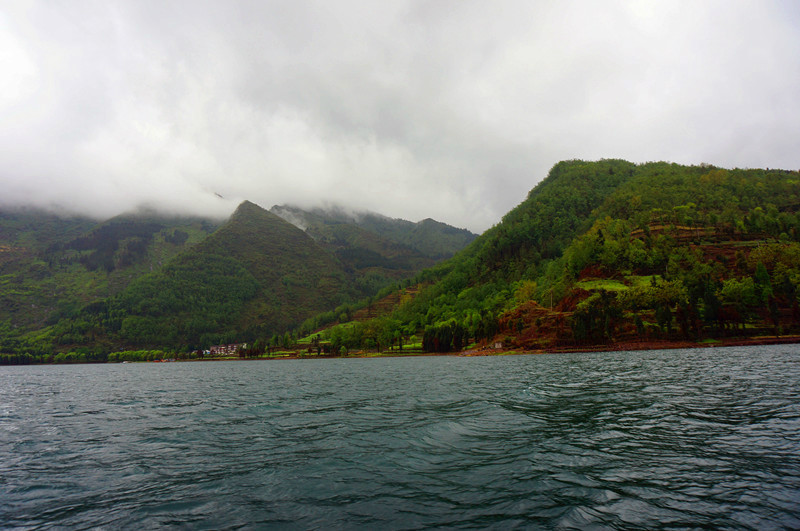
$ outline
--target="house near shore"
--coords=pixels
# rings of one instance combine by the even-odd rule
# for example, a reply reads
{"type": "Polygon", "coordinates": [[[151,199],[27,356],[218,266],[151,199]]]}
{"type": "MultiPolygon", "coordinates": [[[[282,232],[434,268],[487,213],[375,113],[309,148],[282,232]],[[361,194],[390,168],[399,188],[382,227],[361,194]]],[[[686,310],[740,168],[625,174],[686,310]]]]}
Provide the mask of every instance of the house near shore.
{"type": "Polygon", "coordinates": [[[236,344],[231,344],[217,345],[211,346],[208,350],[204,351],[204,355],[219,356],[237,355],[239,351],[247,348],[247,343],[240,343],[236,344]]]}

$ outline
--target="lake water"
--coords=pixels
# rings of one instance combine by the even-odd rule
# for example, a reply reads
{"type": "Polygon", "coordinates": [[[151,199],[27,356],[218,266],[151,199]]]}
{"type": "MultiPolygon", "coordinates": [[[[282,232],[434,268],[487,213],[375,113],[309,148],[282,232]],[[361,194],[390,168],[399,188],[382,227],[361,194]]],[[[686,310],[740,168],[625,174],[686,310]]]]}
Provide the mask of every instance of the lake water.
{"type": "Polygon", "coordinates": [[[0,367],[0,527],[149,528],[164,526],[217,529],[256,528],[527,528],[800,528],[800,346],[471,358],[445,357],[56,366],[0,367]]]}

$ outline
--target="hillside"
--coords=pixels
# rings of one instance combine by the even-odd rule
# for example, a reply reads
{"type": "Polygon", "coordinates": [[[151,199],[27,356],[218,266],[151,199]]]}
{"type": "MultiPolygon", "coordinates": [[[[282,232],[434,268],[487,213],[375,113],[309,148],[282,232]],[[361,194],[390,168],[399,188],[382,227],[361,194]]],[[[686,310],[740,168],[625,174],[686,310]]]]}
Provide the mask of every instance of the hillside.
{"type": "Polygon", "coordinates": [[[465,229],[461,229],[430,219],[426,219],[416,223],[401,219],[395,219],[370,212],[351,212],[338,208],[304,210],[290,205],[272,206],[271,211],[309,233],[315,239],[325,241],[337,238],[342,227],[357,227],[381,241],[394,243],[394,254],[405,255],[410,259],[428,258],[430,264],[453,255],[474,240],[478,236],[465,229]]]}
{"type": "Polygon", "coordinates": [[[428,350],[458,350],[469,344],[500,341],[507,347],[528,349],[591,348],[607,345],[710,341],[800,332],[800,312],[797,295],[800,284],[800,174],[778,170],[726,170],[708,166],[684,166],[667,163],[634,164],[617,159],[596,162],[568,161],[559,163],[518,207],[452,259],[417,276],[420,291],[397,306],[391,316],[375,323],[357,323],[336,332],[336,339],[349,349],[375,343],[378,335],[422,333],[428,350]],[[396,332],[380,332],[381,325],[394,327],[396,332]]]}
{"type": "MultiPolygon", "coordinates": [[[[635,164],[621,160],[563,161],[496,225],[447,260],[406,278],[434,258],[381,235],[345,215],[282,209],[282,218],[246,201],[216,232],[206,237],[207,222],[183,220],[181,226],[147,217],[110,220],[85,232],[87,220],[72,220],[61,229],[50,219],[45,235],[37,235],[26,220],[7,215],[3,225],[2,295],[4,303],[0,337],[2,352],[46,352],[54,341],[58,350],[82,348],[98,352],[126,346],[168,347],[185,350],[223,341],[259,341],[260,345],[290,342],[292,337],[320,334],[330,352],[420,342],[426,351],[453,351],[501,343],[506,349],[555,350],[692,345],[736,341],[800,341],[800,173],[782,170],[732,169],[664,163],[635,164]]],[[[415,226],[420,230],[446,231],[438,223],[425,221],[415,226]]]]}
{"type": "Polygon", "coordinates": [[[244,202],[231,217],[229,222],[193,250],[193,254],[215,254],[234,258],[249,271],[260,285],[259,298],[248,307],[246,325],[258,325],[273,330],[280,329],[320,310],[332,308],[338,304],[354,298],[359,294],[353,287],[341,263],[323,249],[306,234],[281,218],[249,202],[244,202]]]}
{"type": "Polygon", "coordinates": [[[106,342],[113,349],[129,345],[143,347],[166,346],[173,348],[192,349],[218,342],[246,341],[290,326],[310,314],[328,309],[355,295],[340,264],[299,229],[252,203],[244,202],[220,228],[167,263],[163,268],[139,277],[116,296],[87,305],[80,314],[56,324],[53,334],[57,344],[95,345],[106,342]]]}
{"type": "Polygon", "coordinates": [[[38,209],[30,208],[9,209],[0,209],[0,243],[6,249],[10,247],[23,248],[30,252],[40,252],[55,244],[71,240],[94,227],[98,222],[87,217],[71,216],[61,216],[38,209]]]}
{"type": "Polygon", "coordinates": [[[86,218],[64,218],[36,210],[7,211],[0,216],[0,353],[47,353],[75,348],[102,359],[102,354],[116,348],[166,346],[176,349],[190,349],[220,342],[247,341],[290,329],[321,311],[351,312],[346,305],[406,280],[435,263],[435,259],[344,219],[326,221],[325,230],[304,232],[279,217],[247,201],[224,223],[198,218],[171,218],[151,212],[124,215],[100,222],[86,218]]]}
{"type": "MultiPolygon", "coordinates": [[[[354,219],[341,212],[330,212],[318,210],[308,212],[292,207],[280,207],[274,206],[270,211],[298,227],[315,240],[317,244],[335,256],[353,278],[361,296],[371,295],[386,286],[414,276],[418,272],[435,264],[436,260],[408,246],[361,227],[354,219]]],[[[394,220],[400,223],[409,223],[401,220],[394,220]]]]}
{"type": "Polygon", "coordinates": [[[119,216],[103,222],[81,217],[61,217],[40,210],[27,209],[0,212],[0,325],[0,348],[4,351],[49,349],[49,341],[42,338],[42,331],[60,319],[74,314],[87,304],[112,296],[120,292],[134,279],[148,272],[159,268],[186,247],[205,237],[216,225],[210,220],[195,218],[170,218],[148,213],[119,216]]]}

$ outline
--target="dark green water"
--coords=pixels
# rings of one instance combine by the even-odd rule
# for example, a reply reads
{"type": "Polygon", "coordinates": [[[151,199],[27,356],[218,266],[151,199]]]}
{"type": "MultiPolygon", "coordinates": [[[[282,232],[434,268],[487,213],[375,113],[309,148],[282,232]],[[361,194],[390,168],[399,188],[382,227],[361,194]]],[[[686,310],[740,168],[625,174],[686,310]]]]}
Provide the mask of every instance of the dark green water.
{"type": "Polygon", "coordinates": [[[800,528],[800,346],[479,358],[444,357],[297,361],[0,367],[0,527],[135,528],[325,528],[412,529],[429,527],[512,528],[800,528]]]}

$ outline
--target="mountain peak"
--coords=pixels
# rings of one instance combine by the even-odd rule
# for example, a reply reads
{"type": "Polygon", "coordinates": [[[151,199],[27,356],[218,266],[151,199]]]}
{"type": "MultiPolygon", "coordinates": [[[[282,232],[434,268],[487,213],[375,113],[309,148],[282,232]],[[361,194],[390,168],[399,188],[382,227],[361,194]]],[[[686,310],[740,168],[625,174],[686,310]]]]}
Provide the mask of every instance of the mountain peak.
{"type": "Polygon", "coordinates": [[[229,219],[229,224],[237,225],[240,224],[250,224],[255,223],[261,225],[291,225],[279,216],[250,201],[245,200],[238,206],[229,219]]]}
{"type": "Polygon", "coordinates": [[[247,213],[260,213],[268,211],[254,203],[248,200],[243,200],[245,201],[241,202],[232,215],[235,216],[247,213]]]}

